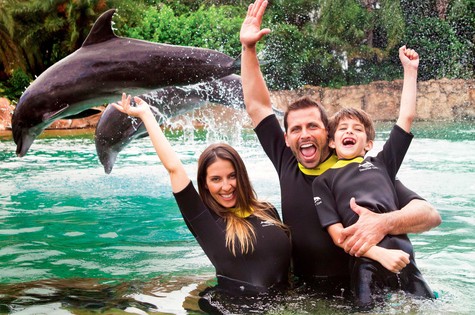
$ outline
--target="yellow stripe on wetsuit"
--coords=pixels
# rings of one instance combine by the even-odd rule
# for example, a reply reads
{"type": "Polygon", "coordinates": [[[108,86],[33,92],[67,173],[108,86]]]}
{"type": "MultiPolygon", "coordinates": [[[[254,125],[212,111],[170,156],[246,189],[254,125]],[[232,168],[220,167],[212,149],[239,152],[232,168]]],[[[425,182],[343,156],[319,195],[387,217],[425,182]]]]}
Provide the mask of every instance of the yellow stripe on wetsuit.
{"type": "Polygon", "coordinates": [[[363,161],[363,157],[357,157],[353,159],[349,160],[338,160],[337,156],[333,153],[328,159],[313,169],[309,169],[305,168],[302,164],[298,163],[299,168],[301,172],[307,175],[318,176],[322,174],[326,171],[331,168],[340,168],[345,166],[351,163],[360,163],[363,161]]]}

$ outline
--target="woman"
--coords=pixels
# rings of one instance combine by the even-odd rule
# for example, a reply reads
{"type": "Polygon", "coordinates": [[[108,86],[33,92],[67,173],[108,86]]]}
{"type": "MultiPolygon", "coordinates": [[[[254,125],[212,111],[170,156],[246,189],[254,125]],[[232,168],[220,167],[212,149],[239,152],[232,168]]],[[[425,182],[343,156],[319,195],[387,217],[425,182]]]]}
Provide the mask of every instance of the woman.
{"type": "Polygon", "coordinates": [[[227,144],[215,144],[208,147],[201,155],[198,162],[197,180],[199,193],[198,194],[177,155],[172,148],[155,119],[148,104],[140,98],[135,97],[136,107],[130,106],[131,97],[123,94],[121,103],[112,105],[123,113],[140,118],[144,123],[159,158],[169,173],[173,193],[187,225],[216,269],[218,289],[234,295],[252,295],[268,291],[272,288],[287,285],[291,253],[290,239],[286,227],[281,223],[278,213],[272,205],[257,200],[244,164],[238,153],[227,144]]]}

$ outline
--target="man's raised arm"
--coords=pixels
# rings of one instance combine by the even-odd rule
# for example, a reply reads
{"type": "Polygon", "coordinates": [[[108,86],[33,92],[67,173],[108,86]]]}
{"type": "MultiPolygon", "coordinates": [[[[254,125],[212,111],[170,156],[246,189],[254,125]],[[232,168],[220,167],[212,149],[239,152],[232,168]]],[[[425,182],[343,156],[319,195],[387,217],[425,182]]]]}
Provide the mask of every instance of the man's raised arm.
{"type": "Polygon", "coordinates": [[[242,25],[240,33],[240,39],[242,46],[241,75],[244,99],[247,111],[252,121],[254,128],[266,117],[273,113],[269,92],[265,81],[262,74],[257,56],[256,47],[257,42],[265,35],[270,33],[270,29],[266,28],[261,30],[262,17],[268,4],[266,0],[258,0],[254,3],[249,5],[248,11],[245,19],[242,25]]]}

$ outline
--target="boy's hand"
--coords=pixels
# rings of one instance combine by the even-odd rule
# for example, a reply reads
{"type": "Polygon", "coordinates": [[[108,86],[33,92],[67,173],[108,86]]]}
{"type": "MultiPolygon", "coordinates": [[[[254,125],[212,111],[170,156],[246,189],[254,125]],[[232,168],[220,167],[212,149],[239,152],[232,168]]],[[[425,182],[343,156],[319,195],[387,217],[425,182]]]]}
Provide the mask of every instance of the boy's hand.
{"type": "Polygon", "coordinates": [[[416,70],[418,69],[419,61],[419,56],[418,54],[415,50],[407,48],[406,47],[405,45],[399,48],[399,57],[401,62],[404,69],[412,69],[416,70]]]}
{"type": "Polygon", "coordinates": [[[399,272],[408,265],[410,261],[409,258],[409,254],[401,250],[393,249],[377,248],[381,251],[378,254],[378,261],[384,267],[388,270],[395,273],[399,272]]]}

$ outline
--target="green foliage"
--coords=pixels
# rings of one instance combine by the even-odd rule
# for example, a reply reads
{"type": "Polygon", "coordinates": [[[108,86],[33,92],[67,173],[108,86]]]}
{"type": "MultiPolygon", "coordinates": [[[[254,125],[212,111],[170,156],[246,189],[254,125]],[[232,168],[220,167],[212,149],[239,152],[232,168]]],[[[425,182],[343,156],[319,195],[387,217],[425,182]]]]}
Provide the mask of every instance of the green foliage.
{"type": "Polygon", "coordinates": [[[243,12],[235,8],[226,6],[218,7],[212,6],[208,8],[202,7],[195,11],[187,14],[177,15],[170,6],[162,5],[160,8],[152,7],[143,12],[141,21],[133,27],[124,26],[124,32],[125,36],[156,42],[178,45],[201,47],[217,50],[232,56],[238,56],[240,52],[239,32],[243,17],[243,12]]]}
{"type": "MultiPolygon", "coordinates": [[[[123,31],[124,26],[126,25],[129,27],[135,26],[143,17],[143,12],[153,5],[155,1],[139,0],[129,1],[131,0],[107,0],[107,10],[112,8],[116,9],[116,13],[113,18],[114,23],[113,26],[114,31],[117,35],[124,36],[123,31]]],[[[87,28],[88,31],[91,28],[87,28]]]]}
{"type": "Polygon", "coordinates": [[[270,19],[271,25],[280,24],[290,24],[296,26],[300,28],[313,21],[314,20],[320,6],[319,1],[311,0],[274,0],[269,7],[269,13],[266,18],[270,19]]]}
{"type": "Polygon", "coordinates": [[[465,74],[460,77],[473,78],[475,73],[475,0],[456,0],[451,3],[448,14],[447,21],[452,27],[459,41],[463,44],[465,53],[463,62],[465,69],[465,74]]]}
{"type": "Polygon", "coordinates": [[[284,24],[280,24],[274,30],[267,39],[265,49],[262,53],[262,58],[267,65],[263,67],[263,71],[270,89],[293,89],[307,84],[327,86],[341,86],[344,82],[343,72],[337,56],[330,51],[314,36],[309,36],[309,34],[301,31],[295,26],[284,24]]]}
{"type": "Polygon", "coordinates": [[[385,49],[387,51],[386,56],[392,57],[390,51],[395,48],[399,48],[403,35],[404,37],[405,24],[402,10],[400,5],[400,1],[386,0],[381,0],[381,9],[376,12],[377,16],[376,29],[381,31],[376,31],[374,42],[374,47],[385,49]],[[384,43],[381,43],[381,40],[384,36],[384,43]]]}
{"type": "Polygon", "coordinates": [[[326,42],[330,43],[334,48],[340,51],[344,51],[352,47],[358,47],[366,38],[366,30],[370,29],[371,21],[371,14],[363,8],[357,1],[351,0],[334,0],[332,1],[323,1],[321,17],[318,22],[319,27],[315,30],[318,36],[322,38],[326,42]]]}
{"type": "Polygon", "coordinates": [[[303,83],[301,74],[304,63],[302,56],[302,52],[306,47],[305,39],[303,35],[296,26],[281,24],[273,30],[271,34],[267,37],[265,49],[260,57],[267,65],[263,67],[263,72],[270,89],[287,89],[301,86],[303,83]]]}
{"type": "Polygon", "coordinates": [[[449,22],[459,38],[473,43],[475,39],[475,0],[454,0],[451,4],[448,12],[447,21],[449,22]]]}
{"type": "Polygon", "coordinates": [[[473,52],[470,46],[461,41],[454,30],[447,21],[441,20],[437,18],[421,18],[408,26],[406,30],[406,42],[408,46],[416,49],[421,57],[419,76],[421,80],[425,80],[447,78],[465,78],[473,76],[473,63],[468,62],[473,60],[473,52]]]}
{"type": "Polygon", "coordinates": [[[421,18],[426,18],[430,17],[435,18],[437,17],[437,0],[420,0],[416,1],[412,0],[401,0],[400,2],[406,23],[411,24],[418,21],[421,18]]]}
{"type": "MultiPolygon", "coordinates": [[[[376,80],[392,80],[401,77],[401,68],[397,53],[398,46],[405,44],[416,49],[421,54],[420,80],[446,78],[473,78],[475,59],[475,0],[449,0],[445,17],[439,17],[437,6],[444,3],[436,0],[409,1],[379,0],[270,0],[263,24],[273,30],[259,45],[259,49],[265,47],[261,57],[265,62],[263,70],[270,87],[274,89],[292,89],[307,84],[326,86],[336,86],[367,83],[376,80]]],[[[118,8],[117,14],[114,18],[114,29],[118,35],[165,43],[214,49],[235,57],[240,53],[239,32],[247,7],[252,0],[48,0],[0,0],[0,69],[3,76],[13,74],[12,69],[21,69],[31,77],[38,75],[48,67],[80,47],[97,17],[108,8],[118,8]]],[[[3,80],[3,93],[17,94],[9,82],[3,80]]]]}
{"type": "Polygon", "coordinates": [[[10,46],[15,45],[14,49],[22,56],[17,63],[19,67],[34,75],[39,75],[47,68],[62,58],[79,48],[87,35],[92,23],[105,8],[102,0],[58,0],[54,1],[34,0],[30,1],[14,0],[3,0],[4,6],[0,16],[0,22],[4,21],[8,23],[6,28],[13,40],[10,46]]]}
{"type": "Polygon", "coordinates": [[[347,72],[347,85],[353,85],[368,84],[374,81],[392,81],[402,77],[402,68],[399,60],[397,56],[398,53],[396,49],[392,52],[395,57],[381,61],[379,61],[375,58],[371,60],[367,59],[355,59],[350,62],[347,72]]]}
{"type": "MultiPolygon", "coordinates": [[[[10,78],[6,82],[6,83],[3,87],[3,93],[5,97],[11,100],[15,100],[19,98],[24,91],[29,85],[31,81],[29,77],[24,71],[20,69],[16,69],[12,74],[10,78]]],[[[0,91],[1,93],[2,87],[0,84],[0,91]]]]}

